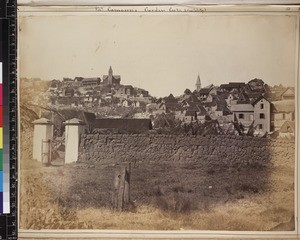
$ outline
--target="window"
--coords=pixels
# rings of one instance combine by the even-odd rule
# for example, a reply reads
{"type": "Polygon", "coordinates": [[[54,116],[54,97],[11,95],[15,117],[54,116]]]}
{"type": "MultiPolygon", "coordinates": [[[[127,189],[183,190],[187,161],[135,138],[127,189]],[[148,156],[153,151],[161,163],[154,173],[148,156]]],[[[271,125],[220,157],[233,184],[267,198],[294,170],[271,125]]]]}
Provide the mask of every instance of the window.
{"type": "Polygon", "coordinates": [[[284,117],[281,119],[285,120],[286,118],[286,116],[284,112],[282,116],[284,117]]]}
{"type": "Polygon", "coordinates": [[[264,113],[260,113],[260,119],[264,119],[265,118],[265,114],[264,113]]]}
{"type": "Polygon", "coordinates": [[[250,121],[253,121],[254,119],[254,118],[253,114],[250,114],[250,121]]]}
{"type": "Polygon", "coordinates": [[[263,124],[258,124],[258,128],[261,129],[263,129],[263,124]]]}
{"type": "Polygon", "coordinates": [[[239,119],[244,119],[244,114],[241,113],[237,116],[239,116],[239,119]]]}
{"type": "Polygon", "coordinates": [[[260,109],[264,109],[264,104],[262,104],[264,103],[260,104],[260,109]]]}

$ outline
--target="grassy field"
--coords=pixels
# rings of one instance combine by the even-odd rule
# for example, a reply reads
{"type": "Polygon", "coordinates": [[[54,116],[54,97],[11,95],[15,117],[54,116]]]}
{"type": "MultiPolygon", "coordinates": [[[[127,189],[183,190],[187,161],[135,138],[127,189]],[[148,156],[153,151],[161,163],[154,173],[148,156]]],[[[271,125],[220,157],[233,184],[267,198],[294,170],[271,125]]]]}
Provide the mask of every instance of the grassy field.
{"type": "Polygon", "coordinates": [[[221,167],[212,171],[210,167],[202,168],[196,165],[176,165],[171,162],[164,161],[160,164],[140,163],[132,167],[131,180],[131,197],[132,203],[128,210],[123,212],[117,212],[112,207],[112,191],[115,169],[115,165],[94,165],[78,164],[44,167],[30,158],[30,134],[26,134],[22,143],[21,170],[20,229],[117,229],[162,230],[256,230],[293,230],[293,224],[286,224],[279,229],[280,223],[289,222],[294,213],[294,152],[285,152],[281,154],[275,154],[267,168],[246,168],[237,170],[221,167]]]}

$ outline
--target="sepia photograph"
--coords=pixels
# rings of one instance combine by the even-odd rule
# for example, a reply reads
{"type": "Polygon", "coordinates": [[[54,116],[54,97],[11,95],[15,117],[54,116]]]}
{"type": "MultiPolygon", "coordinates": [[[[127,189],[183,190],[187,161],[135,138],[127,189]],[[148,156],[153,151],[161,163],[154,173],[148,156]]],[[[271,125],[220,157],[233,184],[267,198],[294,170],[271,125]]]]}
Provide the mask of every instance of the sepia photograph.
{"type": "Polygon", "coordinates": [[[297,96],[299,25],[299,13],[292,12],[228,11],[212,11],[199,7],[146,7],[114,7],[104,6],[85,11],[20,11],[18,18],[19,76],[18,80],[20,149],[19,154],[19,230],[119,230],[236,231],[296,232],[296,176],[297,96]]]}

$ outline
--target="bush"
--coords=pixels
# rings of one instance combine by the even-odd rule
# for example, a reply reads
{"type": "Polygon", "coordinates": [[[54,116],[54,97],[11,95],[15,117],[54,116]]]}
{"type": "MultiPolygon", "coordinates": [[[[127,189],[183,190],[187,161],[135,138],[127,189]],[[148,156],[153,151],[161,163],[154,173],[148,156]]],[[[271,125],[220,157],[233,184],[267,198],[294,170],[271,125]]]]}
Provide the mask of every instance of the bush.
{"type": "Polygon", "coordinates": [[[176,193],[170,196],[160,196],[156,198],[156,206],[165,211],[169,211],[175,213],[189,213],[194,208],[193,205],[194,205],[191,200],[189,196],[185,193],[184,194],[179,192],[176,193]]]}

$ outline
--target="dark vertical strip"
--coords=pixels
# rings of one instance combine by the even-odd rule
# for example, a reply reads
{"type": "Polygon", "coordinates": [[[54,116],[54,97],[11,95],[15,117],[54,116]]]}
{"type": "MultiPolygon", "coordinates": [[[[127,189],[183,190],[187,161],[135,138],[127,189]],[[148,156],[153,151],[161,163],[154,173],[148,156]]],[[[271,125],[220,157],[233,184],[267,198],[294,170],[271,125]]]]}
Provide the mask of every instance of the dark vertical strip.
{"type": "Polygon", "coordinates": [[[6,1],[5,0],[1,0],[0,3],[0,18],[5,18],[6,16],[6,1]]]}

